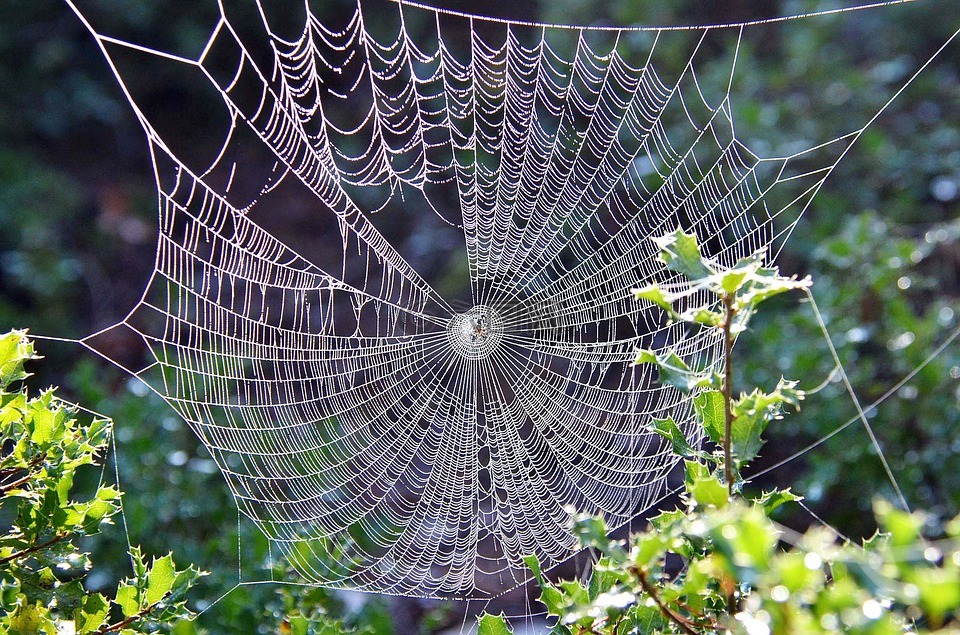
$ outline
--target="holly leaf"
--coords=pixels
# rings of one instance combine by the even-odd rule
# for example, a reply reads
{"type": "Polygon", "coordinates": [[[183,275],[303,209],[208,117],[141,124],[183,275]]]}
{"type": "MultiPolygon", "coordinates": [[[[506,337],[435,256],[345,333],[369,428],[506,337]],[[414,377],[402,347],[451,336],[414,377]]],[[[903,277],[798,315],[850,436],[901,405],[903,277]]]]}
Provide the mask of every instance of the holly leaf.
{"type": "Polygon", "coordinates": [[[765,442],[761,437],[769,421],[759,413],[755,412],[740,415],[734,418],[731,425],[731,450],[740,463],[746,463],[756,458],[765,442]]]}
{"type": "Polygon", "coordinates": [[[916,569],[910,577],[912,583],[919,589],[920,603],[924,610],[933,617],[936,622],[941,621],[946,614],[960,607],[960,568],[950,565],[940,568],[916,569]]]}
{"type": "Polygon", "coordinates": [[[809,276],[799,280],[795,276],[789,278],[780,276],[778,268],[773,268],[758,268],[738,295],[736,306],[740,309],[748,311],[754,311],[759,304],[770,298],[792,290],[806,290],[813,284],[809,276]]]}
{"type": "Polygon", "coordinates": [[[27,330],[14,330],[0,337],[0,390],[5,390],[13,383],[27,378],[30,375],[23,370],[25,361],[39,358],[35,355],[33,344],[26,336],[27,330]]]}
{"type": "Polygon", "coordinates": [[[74,612],[74,620],[76,628],[78,634],[82,635],[99,631],[106,622],[110,611],[110,602],[101,594],[97,593],[86,596],[83,601],[82,606],[74,612]]]}
{"type": "Polygon", "coordinates": [[[709,437],[715,443],[723,443],[725,427],[725,414],[723,394],[717,390],[704,390],[694,398],[694,406],[698,417],[709,437]]]}
{"type": "Polygon", "coordinates": [[[776,489],[763,493],[758,497],[753,499],[753,502],[763,507],[768,516],[776,509],[782,505],[789,502],[795,502],[803,500],[803,497],[791,492],[789,488],[784,490],[776,489]]]}
{"type": "Polygon", "coordinates": [[[176,575],[171,553],[158,559],[155,559],[151,568],[147,574],[145,593],[145,599],[148,605],[154,605],[164,598],[173,586],[176,575]]]}
{"type": "Polygon", "coordinates": [[[138,589],[134,586],[126,582],[121,582],[116,594],[115,599],[116,604],[120,607],[125,618],[131,617],[137,615],[140,610],[140,606],[138,589]]]}
{"type": "Polygon", "coordinates": [[[728,502],[728,490],[711,472],[709,467],[697,461],[685,461],[685,483],[687,492],[698,506],[704,507],[711,506],[719,508],[725,507],[728,502]]]}
{"type": "Polygon", "coordinates": [[[651,284],[644,287],[631,289],[636,300],[646,300],[660,307],[670,314],[675,313],[672,304],[676,297],[666,292],[656,284],[651,284]]]}
{"type": "Polygon", "coordinates": [[[671,511],[666,511],[662,512],[656,516],[649,519],[650,525],[659,533],[665,533],[672,527],[686,517],[686,513],[682,509],[678,509],[671,511]]]}
{"type": "Polygon", "coordinates": [[[641,349],[637,353],[634,363],[636,365],[648,363],[657,366],[660,382],[666,384],[674,386],[683,392],[688,393],[698,386],[704,385],[709,381],[708,377],[691,369],[683,360],[672,351],[659,355],[654,351],[647,349],[641,349]]]}
{"type": "Polygon", "coordinates": [[[715,291],[728,295],[734,295],[752,282],[755,274],[761,267],[760,253],[755,255],[741,260],[732,268],[719,272],[713,276],[711,281],[716,287],[715,291]]]}
{"type": "Polygon", "coordinates": [[[902,548],[914,544],[920,537],[922,528],[925,522],[924,516],[919,513],[911,513],[894,508],[891,504],[885,501],[879,500],[874,505],[874,511],[882,530],[890,535],[890,544],[896,548],[902,548]]]}
{"type": "Polygon", "coordinates": [[[484,613],[479,620],[478,635],[511,635],[513,632],[507,624],[505,618],[501,615],[496,616],[484,613]]]}
{"type": "Polygon", "coordinates": [[[700,251],[695,234],[688,234],[679,228],[674,232],[652,240],[660,250],[659,258],[670,270],[681,274],[691,281],[708,277],[713,273],[712,269],[707,265],[700,251]]]}
{"type": "Polygon", "coordinates": [[[698,452],[689,445],[683,433],[672,417],[664,419],[653,419],[651,426],[651,430],[669,440],[671,443],[674,454],[686,458],[692,458],[698,455],[698,452]]]}

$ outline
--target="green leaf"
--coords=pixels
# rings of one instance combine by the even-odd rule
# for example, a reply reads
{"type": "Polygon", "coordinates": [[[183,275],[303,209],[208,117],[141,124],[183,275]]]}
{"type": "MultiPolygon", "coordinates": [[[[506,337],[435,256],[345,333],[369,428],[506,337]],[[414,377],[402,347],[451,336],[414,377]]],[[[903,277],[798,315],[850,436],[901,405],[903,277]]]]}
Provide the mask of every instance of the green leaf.
{"type": "Polygon", "coordinates": [[[659,259],[671,270],[684,275],[687,279],[694,281],[710,276],[713,272],[702,257],[695,234],[688,234],[679,228],[674,232],[652,240],[660,250],[659,259]]]}
{"type": "Polygon", "coordinates": [[[694,405],[696,413],[711,441],[722,444],[724,438],[725,420],[724,398],[721,392],[717,390],[704,390],[694,398],[694,405]]]}
{"type": "Polygon", "coordinates": [[[778,541],[778,532],[772,523],[759,508],[736,505],[730,507],[730,514],[716,518],[710,532],[711,540],[718,553],[724,556],[734,577],[741,582],[754,583],[759,575],[767,571],[778,541]]]}
{"type": "Polygon", "coordinates": [[[74,620],[78,635],[97,632],[106,622],[109,615],[110,607],[110,603],[102,594],[96,593],[87,596],[84,600],[81,608],[74,612],[74,620]]]}
{"type": "Polygon", "coordinates": [[[501,615],[496,616],[484,613],[479,620],[478,635],[511,635],[513,632],[507,624],[505,618],[501,615]]]}
{"type": "Polygon", "coordinates": [[[686,475],[685,482],[687,491],[698,506],[710,506],[722,508],[728,503],[728,490],[710,471],[706,465],[696,461],[685,461],[686,475]]]}
{"type": "Polygon", "coordinates": [[[145,592],[145,599],[148,605],[152,605],[158,603],[171,589],[174,583],[176,575],[171,553],[158,559],[154,560],[152,568],[148,571],[145,592]]]}
{"type": "Polygon", "coordinates": [[[289,628],[290,635],[308,635],[309,631],[310,622],[304,615],[295,615],[286,617],[286,624],[289,628]]]}
{"type": "Polygon", "coordinates": [[[41,445],[49,444],[53,438],[55,417],[55,413],[45,408],[38,407],[34,413],[32,419],[33,427],[31,435],[31,441],[36,444],[41,445]]]}
{"type": "Polygon", "coordinates": [[[60,476],[56,484],[57,493],[61,504],[67,504],[70,492],[73,486],[73,478],[74,474],[72,471],[68,471],[60,476]]]}
{"type": "Polygon", "coordinates": [[[890,543],[893,547],[900,548],[910,546],[920,538],[920,531],[924,524],[924,518],[922,514],[905,512],[895,508],[887,501],[877,500],[874,505],[874,510],[882,530],[890,534],[890,543]]]}
{"type": "Polygon", "coordinates": [[[784,490],[776,489],[762,493],[760,497],[754,499],[754,503],[763,507],[767,515],[785,503],[801,501],[803,497],[793,493],[789,488],[784,490]]]}
{"type": "Polygon", "coordinates": [[[808,289],[812,283],[809,276],[803,279],[781,277],[777,268],[759,268],[751,278],[748,284],[737,297],[736,307],[741,310],[754,311],[760,303],[772,297],[790,291],[808,289]]]}
{"type": "Polygon", "coordinates": [[[35,635],[41,632],[51,635],[56,634],[56,628],[49,615],[49,610],[35,604],[28,602],[25,596],[21,595],[17,598],[16,608],[8,615],[9,635],[35,635]]]}
{"type": "Polygon", "coordinates": [[[147,572],[147,568],[141,548],[138,546],[132,546],[128,551],[133,569],[134,578],[138,585],[142,585],[147,572]]]}
{"type": "Polygon", "coordinates": [[[732,268],[718,273],[713,276],[713,281],[719,288],[722,293],[728,295],[735,295],[743,287],[751,281],[753,276],[760,266],[760,261],[756,255],[753,257],[744,259],[739,262],[732,268]]]}
{"type": "Polygon", "coordinates": [[[669,440],[671,443],[674,454],[686,458],[692,458],[698,454],[688,443],[681,430],[672,417],[665,419],[653,419],[651,426],[651,430],[669,440]]]}
{"type": "Polygon", "coordinates": [[[711,310],[705,307],[699,307],[687,310],[680,314],[672,316],[675,319],[688,323],[698,324],[711,327],[718,327],[723,323],[724,319],[723,313],[711,310]]]}
{"type": "Polygon", "coordinates": [[[662,512],[656,516],[649,519],[651,525],[658,533],[666,533],[672,527],[683,520],[687,515],[682,509],[677,509],[672,511],[666,511],[662,512]]]}
{"type": "Polygon", "coordinates": [[[939,622],[946,614],[960,608],[960,569],[953,567],[918,569],[910,576],[911,581],[919,589],[921,606],[939,622]]]}
{"type": "Polygon", "coordinates": [[[131,617],[139,613],[141,608],[138,597],[139,593],[136,587],[126,582],[121,582],[118,588],[115,601],[120,607],[124,617],[131,617]]]}
{"type": "Polygon", "coordinates": [[[540,562],[536,555],[532,554],[529,554],[522,557],[523,561],[531,571],[537,582],[542,586],[545,582],[543,578],[540,562]]]}
{"type": "Polygon", "coordinates": [[[640,288],[635,288],[631,290],[636,300],[646,300],[659,306],[667,312],[672,314],[674,311],[672,304],[676,297],[666,292],[656,284],[651,284],[640,288]]]}
{"type": "Polygon", "coordinates": [[[688,393],[698,386],[704,385],[710,380],[705,375],[694,371],[678,356],[672,350],[660,355],[649,349],[642,349],[637,351],[634,364],[654,364],[658,369],[660,382],[674,386],[683,392],[688,393]]]}
{"type": "Polygon", "coordinates": [[[607,535],[607,530],[603,519],[599,517],[588,515],[577,515],[574,520],[574,524],[572,530],[573,535],[578,538],[582,546],[587,547],[592,547],[606,552],[610,545],[610,541],[607,535]]]}
{"type": "Polygon", "coordinates": [[[24,371],[24,361],[39,358],[35,355],[32,342],[26,336],[27,330],[14,330],[0,336],[0,390],[6,390],[12,383],[28,378],[29,374],[24,371]]]}
{"type": "Polygon", "coordinates": [[[757,456],[764,442],[761,437],[767,425],[768,419],[760,412],[755,411],[735,417],[731,425],[731,450],[740,463],[749,462],[757,456]]]}
{"type": "Polygon", "coordinates": [[[645,533],[633,536],[633,549],[632,554],[635,560],[635,565],[641,568],[645,568],[660,562],[666,555],[668,548],[667,536],[657,533],[645,533]]]}

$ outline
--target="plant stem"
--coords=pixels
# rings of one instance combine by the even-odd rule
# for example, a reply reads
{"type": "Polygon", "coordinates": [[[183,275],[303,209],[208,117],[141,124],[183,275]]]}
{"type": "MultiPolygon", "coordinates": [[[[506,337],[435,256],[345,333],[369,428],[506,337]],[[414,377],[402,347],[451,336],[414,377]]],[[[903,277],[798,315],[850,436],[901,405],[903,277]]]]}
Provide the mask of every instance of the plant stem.
{"type": "Polygon", "coordinates": [[[725,312],[725,318],[722,326],[723,330],[724,370],[722,391],[723,395],[725,419],[723,445],[725,478],[728,488],[729,495],[733,497],[735,485],[732,461],[731,441],[733,416],[732,409],[733,382],[732,371],[732,350],[733,342],[732,325],[735,312],[733,305],[734,301],[733,294],[723,295],[722,300],[725,312]]]}
{"type": "Polygon", "coordinates": [[[6,493],[23,485],[30,481],[34,477],[34,473],[30,473],[25,476],[17,480],[4,485],[0,487],[0,495],[6,495],[6,493]]]}

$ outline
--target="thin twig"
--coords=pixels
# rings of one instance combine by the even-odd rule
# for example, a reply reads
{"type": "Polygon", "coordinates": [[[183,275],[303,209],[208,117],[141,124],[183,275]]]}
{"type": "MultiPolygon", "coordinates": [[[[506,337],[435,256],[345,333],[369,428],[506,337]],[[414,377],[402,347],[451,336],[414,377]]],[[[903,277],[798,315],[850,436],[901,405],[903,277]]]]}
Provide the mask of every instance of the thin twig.
{"type": "Polygon", "coordinates": [[[34,478],[35,474],[31,472],[21,478],[9,483],[0,486],[0,495],[6,495],[10,491],[15,489],[25,484],[34,478]]]}
{"type": "Polygon", "coordinates": [[[28,470],[26,475],[14,481],[0,485],[0,495],[4,495],[8,492],[28,482],[37,476],[37,472],[33,470],[46,459],[46,452],[43,452],[32,459],[25,467],[12,469],[3,475],[0,481],[10,478],[22,469],[28,470]]]}

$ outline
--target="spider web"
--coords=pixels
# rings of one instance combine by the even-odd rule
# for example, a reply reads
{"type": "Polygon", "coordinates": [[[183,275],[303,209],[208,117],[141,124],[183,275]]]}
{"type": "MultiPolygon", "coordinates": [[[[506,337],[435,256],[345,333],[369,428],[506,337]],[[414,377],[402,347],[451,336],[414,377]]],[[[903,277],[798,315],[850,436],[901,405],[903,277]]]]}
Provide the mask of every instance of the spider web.
{"type": "Polygon", "coordinates": [[[146,132],[161,197],[156,267],[141,301],[116,328],[130,328],[143,338],[156,362],[135,372],[183,416],[215,459],[244,516],[252,520],[308,581],[323,585],[405,595],[488,598],[529,579],[521,557],[534,553],[548,569],[578,551],[569,527],[571,513],[602,514],[610,527],[623,526],[663,497],[676,458],[665,441],[647,430],[651,418],[673,416],[693,442],[702,435],[690,422],[690,399],[631,362],[638,347],[676,351],[692,365],[718,363],[721,343],[712,335],[664,323],[658,308],[633,301],[628,290],[641,282],[678,283],[657,260],[652,238],[680,226],[696,233],[710,256],[726,266],[759,251],[776,254],[818,189],[865,127],[788,156],[760,157],[737,137],[730,104],[737,54],[746,25],[660,29],[564,27],[495,20],[371,0],[325,20],[306,9],[276,17],[265,6],[224,3],[204,50],[191,59],[101,34],[78,12],[96,38],[146,132]],[[215,157],[202,157],[170,137],[136,93],[136,73],[149,66],[183,74],[222,103],[223,143],[215,157]],[[272,218],[306,195],[310,214],[337,233],[329,249],[305,251],[271,231],[272,218]],[[412,265],[416,251],[403,226],[434,224],[436,241],[419,252],[444,251],[443,237],[453,235],[469,282],[461,293],[449,280],[454,257],[425,275],[412,265]],[[721,74],[711,50],[728,51],[721,74]],[[708,78],[698,70],[705,59],[713,61],[708,78]]]}

